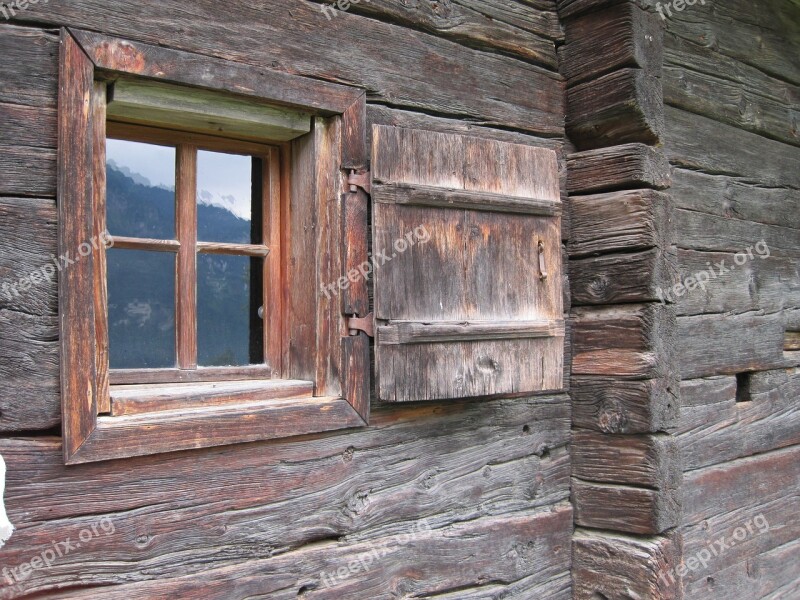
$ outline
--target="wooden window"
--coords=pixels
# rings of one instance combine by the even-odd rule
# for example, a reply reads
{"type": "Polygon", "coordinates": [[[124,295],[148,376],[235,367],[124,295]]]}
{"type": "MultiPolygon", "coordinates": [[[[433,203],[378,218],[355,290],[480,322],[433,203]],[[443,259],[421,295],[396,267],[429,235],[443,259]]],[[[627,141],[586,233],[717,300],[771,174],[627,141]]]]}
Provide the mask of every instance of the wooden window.
{"type": "MultiPolygon", "coordinates": [[[[365,310],[366,281],[358,282],[340,296],[325,296],[324,288],[367,259],[364,241],[367,235],[366,198],[348,191],[347,175],[366,166],[364,91],[84,32],[64,30],[61,42],[59,113],[59,249],[73,256],[79,246],[101,238],[108,227],[114,243],[109,250],[102,245],[63,271],[60,281],[61,369],[65,459],[68,464],[299,435],[365,425],[368,419],[369,345],[366,334],[350,328],[347,317],[366,317],[365,310]],[[162,160],[176,183],[161,190],[174,196],[174,214],[119,219],[107,179],[125,173],[125,164],[109,170],[109,158],[130,156],[118,147],[135,143],[162,160]],[[240,170],[239,180],[249,171],[251,238],[231,237],[207,228],[195,198],[218,162],[240,170]],[[243,333],[232,346],[215,347],[219,307],[209,301],[202,283],[227,268],[243,275],[236,317],[243,333]],[[115,301],[127,305],[129,317],[151,319],[156,302],[138,301],[137,296],[151,292],[157,281],[164,315],[175,315],[147,333],[150,353],[127,352],[132,338],[109,319],[115,301]]],[[[228,313],[225,324],[233,326],[234,317],[228,313]]]]}

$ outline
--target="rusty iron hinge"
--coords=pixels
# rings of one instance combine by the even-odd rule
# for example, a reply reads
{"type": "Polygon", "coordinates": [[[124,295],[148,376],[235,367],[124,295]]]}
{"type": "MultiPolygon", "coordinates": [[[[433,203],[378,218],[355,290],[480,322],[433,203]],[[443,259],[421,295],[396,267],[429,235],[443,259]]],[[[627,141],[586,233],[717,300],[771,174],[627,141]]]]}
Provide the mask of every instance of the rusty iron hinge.
{"type": "Polygon", "coordinates": [[[367,194],[371,194],[371,174],[369,170],[360,169],[359,171],[351,170],[348,176],[348,184],[350,187],[350,192],[356,192],[359,187],[367,194]]]}
{"type": "Polygon", "coordinates": [[[363,332],[370,338],[374,338],[374,318],[373,313],[369,313],[366,317],[346,316],[346,327],[350,336],[358,335],[359,330],[363,332]]]}

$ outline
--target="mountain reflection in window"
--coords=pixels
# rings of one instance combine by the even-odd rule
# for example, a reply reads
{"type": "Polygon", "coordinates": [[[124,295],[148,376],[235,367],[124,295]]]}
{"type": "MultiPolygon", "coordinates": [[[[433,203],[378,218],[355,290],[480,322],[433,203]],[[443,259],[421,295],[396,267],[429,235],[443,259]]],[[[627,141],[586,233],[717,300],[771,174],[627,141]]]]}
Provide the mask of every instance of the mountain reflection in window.
{"type": "MultiPolygon", "coordinates": [[[[163,368],[176,366],[175,326],[175,252],[110,249],[107,259],[109,355],[111,369],[163,368]]],[[[197,254],[198,365],[203,366],[238,366],[264,363],[263,323],[257,311],[263,303],[263,260],[244,256],[197,254]]],[[[107,227],[112,236],[166,240],[175,240],[175,148],[137,142],[107,139],[107,227]]],[[[202,151],[198,152],[197,203],[198,239],[204,242],[261,243],[262,198],[260,185],[262,164],[259,158],[202,151]]]]}

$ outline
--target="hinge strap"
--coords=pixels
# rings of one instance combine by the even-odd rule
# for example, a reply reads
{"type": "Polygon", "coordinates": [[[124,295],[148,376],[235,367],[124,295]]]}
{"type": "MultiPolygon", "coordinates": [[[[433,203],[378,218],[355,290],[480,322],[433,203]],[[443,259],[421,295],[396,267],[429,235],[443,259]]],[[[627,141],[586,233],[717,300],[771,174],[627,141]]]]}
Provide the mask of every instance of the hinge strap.
{"type": "Polygon", "coordinates": [[[371,195],[371,175],[370,171],[362,169],[357,170],[351,170],[348,176],[348,183],[351,192],[356,192],[357,188],[361,188],[366,193],[371,195]]]}
{"type": "Polygon", "coordinates": [[[359,331],[364,332],[369,338],[374,338],[374,318],[373,313],[369,313],[366,317],[346,316],[346,327],[350,336],[358,335],[359,331]]]}

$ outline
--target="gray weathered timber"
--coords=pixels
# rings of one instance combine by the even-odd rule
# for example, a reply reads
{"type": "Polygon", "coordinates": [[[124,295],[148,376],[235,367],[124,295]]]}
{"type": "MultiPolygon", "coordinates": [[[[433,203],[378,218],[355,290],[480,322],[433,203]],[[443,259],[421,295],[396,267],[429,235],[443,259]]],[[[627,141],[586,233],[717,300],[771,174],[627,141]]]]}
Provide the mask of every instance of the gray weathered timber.
{"type": "Polygon", "coordinates": [[[639,69],[624,68],[590,81],[568,88],[566,129],[569,136],[579,149],[584,150],[632,142],[658,144],[665,134],[665,123],[660,79],[639,69]]]}
{"type": "MultiPolygon", "coordinates": [[[[27,28],[3,23],[0,27],[0,55],[4,59],[0,64],[0,80],[3,84],[0,88],[0,102],[55,109],[57,104],[58,52],[58,31],[27,28]]],[[[3,132],[0,140],[5,140],[5,132],[3,132]]]]}
{"type": "MultiPolygon", "coordinates": [[[[710,576],[709,570],[722,570],[729,566],[739,564],[761,554],[797,540],[800,535],[800,500],[796,491],[800,483],[800,448],[794,446],[788,448],[691,472],[685,475],[684,498],[684,556],[693,556],[716,540],[725,539],[729,546],[714,559],[708,570],[698,569],[688,572],[685,581],[698,581],[710,576]],[[742,528],[745,534],[734,538],[737,528],[742,528]]],[[[786,565],[795,570],[795,565],[786,565]]]]}
{"type": "Polygon", "coordinates": [[[676,336],[681,348],[677,354],[682,378],[688,379],[758,370],[768,370],[783,367],[786,361],[783,354],[784,334],[787,320],[781,313],[761,314],[756,311],[734,315],[715,314],[679,317],[676,336]]]}
{"type": "Polygon", "coordinates": [[[701,171],[709,174],[739,176],[742,182],[758,184],[769,187],[800,188],[800,148],[763,137],[705,117],[668,106],[664,109],[667,125],[664,141],[667,157],[674,166],[701,171]]]}
{"type": "Polygon", "coordinates": [[[680,405],[677,380],[661,379],[653,379],[641,381],[626,381],[603,377],[572,376],[571,381],[571,392],[573,403],[573,422],[575,426],[608,433],[626,434],[649,433],[667,430],[677,424],[680,405]]]}
{"type": "MultiPolygon", "coordinates": [[[[10,468],[5,503],[17,528],[16,543],[0,550],[2,564],[15,565],[28,559],[30,551],[66,537],[105,514],[115,522],[116,534],[98,538],[51,569],[39,571],[25,583],[26,589],[47,589],[64,582],[116,584],[187,575],[280,554],[291,560],[296,550],[314,540],[330,540],[329,544],[352,558],[356,544],[406,532],[413,523],[426,518],[434,529],[481,517],[495,524],[507,519],[539,522],[537,510],[567,500],[569,483],[569,459],[565,446],[569,438],[569,406],[567,396],[403,407],[374,411],[370,428],[346,434],[316,436],[290,441],[232,446],[205,452],[186,452],[64,468],[58,438],[7,439],[0,442],[0,449],[10,468]]],[[[320,567],[291,571],[280,558],[276,569],[293,575],[294,594],[307,579],[318,584],[320,567]]],[[[554,558],[565,570],[569,555],[566,548],[554,558]]],[[[559,508],[553,518],[568,520],[570,511],[559,508]]],[[[548,539],[568,534],[566,523],[548,539]]],[[[462,584],[477,580],[479,573],[472,573],[462,584]]],[[[383,567],[374,575],[382,580],[383,567]]]]}
{"type": "Polygon", "coordinates": [[[574,153],[567,156],[567,191],[573,194],[605,192],[620,189],[650,187],[657,189],[664,189],[670,186],[670,166],[662,150],[639,143],[631,143],[574,153]]]}
{"type": "MultiPolygon", "coordinates": [[[[553,2],[545,9],[520,2],[505,2],[501,0],[458,0],[443,5],[418,2],[411,4],[395,0],[373,0],[350,5],[349,12],[404,25],[413,29],[420,30],[478,49],[506,54],[537,64],[546,66],[555,70],[558,65],[554,41],[564,39],[553,2]]],[[[328,9],[323,12],[329,21],[339,16],[340,11],[328,9]]],[[[330,1],[322,4],[330,7],[330,1]]]]}
{"type": "Polygon", "coordinates": [[[51,25],[61,25],[89,29],[102,21],[104,32],[159,45],[167,38],[175,48],[244,63],[367,88],[373,100],[381,100],[395,106],[464,117],[484,118],[491,123],[537,133],[563,134],[563,98],[561,77],[546,69],[506,57],[478,51],[423,33],[401,28],[343,11],[330,22],[315,3],[296,3],[289,12],[282,3],[263,3],[255,7],[236,0],[220,12],[218,3],[208,0],[182,6],[181,35],[175,35],[174,4],[152,4],[144,14],[137,9],[96,0],[83,1],[69,0],[53,6],[32,6],[24,12],[26,20],[51,25]],[[414,77],[393,73],[385,67],[396,63],[398,55],[415,73],[414,77]],[[508,89],[515,89],[515,103],[504,101],[508,89]],[[441,77],[457,65],[454,76],[441,77]],[[358,57],[360,68],[353,69],[353,57],[358,57]],[[265,35],[272,41],[267,47],[262,44],[265,35]],[[482,94],[473,93],[479,83],[482,94]]]}
{"type": "Polygon", "coordinates": [[[698,3],[689,10],[673,11],[671,18],[666,19],[667,32],[701,45],[713,47],[715,52],[731,58],[796,85],[800,83],[800,67],[796,59],[800,50],[800,35],[796,26],[800,20],[800,7],[795,3],[787,1],[766,1],[762,10],[755,10],[753,4],[745,0],[731,0],[723,5],[704,4],[698,3]]]}
{"type": "Polygon", "coordinates": [[[693,470],[786,447],[800,444],[800,409],[797,405],[797,399],[800,395],[800,369],[793,368],[752,373],[749,384],[750,401],[736,402],[736,378],[722,377],[681,382],[681,396],[682,402],[680,426],[676,431],[681,447],[685,471],[693,470]]]}
{"type": "Polygon", "coordinates": [[[704,577],[686,581],[684,585],[685,597],[690,598],[698,597],[707,600],[724,600],[732,598],[756,598],[766,600],[782,600],[800,596],[800,540],[796,540],[757,555],[749,556],[741,562],[719,568],[709,567],[710,572],[706,572],[704,577]]]}
{"type": "Polygon", "coordinates": [[[726,217],[763,224],[800,229],[800,212],[796,208],[800,202],[800,190],[780,187],[767,187],[745,183],[735,177],[716,174],[709,174],[682,168],[674,168],[670,193],[676,207],[722,217],[726,217]]]}
{"type": "Polygon", "coordinates": [[[675,330],[675,313],[670,308],[651,303],[598,307],[575,307],[572,314],[574,334],[573,349],[573,375],[615,376],[633,379],[647,379],[655,377],[672,377],[671,355],[674,350],[675,330]]]}
{"type": "Polygon", "coordinates": [[[643,250],[655,247],[664,249],[669,247],[671,238],[671,200],[669,194],[645,189],[614,192],[584,196],[572,196],[568,205],[571,219],[571,238],[567,247],[571,258],[606,252],[643,250]]]}
{"type": "Polygon", "coordinates": [[[708,117],[735,127],[796,146],[800,144],[800,131],[798,127],[800,96],[800,87],[765,73],[756,68],[727,57],[712,49],[680,37],[672,32],[665,37],[664,100],[668,105],[708,117]]]}
{"type": "Polygon", "coordinates": [[[663,55],[663,29],[658,16],[643,10],[633,2],[622,2],[606,9],[565,20],[565,44],[560,51],[562,59],[561,70],[571,85],[611,72],[619,68],[636,67],[652,75],[660,75],[663,55]]]}
{"type": "Polygon", "coordinates": [[[678,282],[677,258],[674,249],[663,250],[655,248],[648,250],[628,253],[624,252],[574,259],[569,263],[573,306],[586,305],[655,301],[660,300],[659,292],[670,288],[678,282]]]}
{"type": "Polygon", "coordinates": [[[572,477],[572,498],[575,509],[575,522],[577,526],[644,535],[660,534],[680,524],[680,491],[674,488],[656,490],[639,487],[588,482],[572,477]]]}
{"type": "Polygon", "coordinates": [[[668,434],[646,435],[614,435],[582,430],[574,430],[572,442],[572,476],[591,482],[640,486],[652,489],[677,489],[681,481],[681,467],[679,447],[675,439],[668,434]]]}
{"type": "MultiPolygon", "coordinates": [[[[800,308],[800,265],[797,257],[780,256],[773,253],[760,255],[756,251],[752,251],[754,258],[745,260],[746,249],[743,245],[737,259],[735,253],[701,252],[693,250],[678,250],[679,279],[686,282],[689,277],[697,278],[699,274],[704,283],[678,297],[671,291],[672,298],[675,302],[679,316],[706,313],[738,313],[754,311],[773,313],[786,309],[800,308]]],[[[751,224],[757,232],[759,227],[751,224]]],[[[765,250],[762,244],[758,249],[765,250]]]]}
{"type": "Polygon", "coordinates": [[[578,528],[573,538],[573,556],[574,600],[584,600],[638,598],[653,600],[677,600],[681,598],[679,581],[672,581],[663,575],[676,569],[681,561],[680,537],[675,533],[649,538],[636,537],[578,528]]]}

